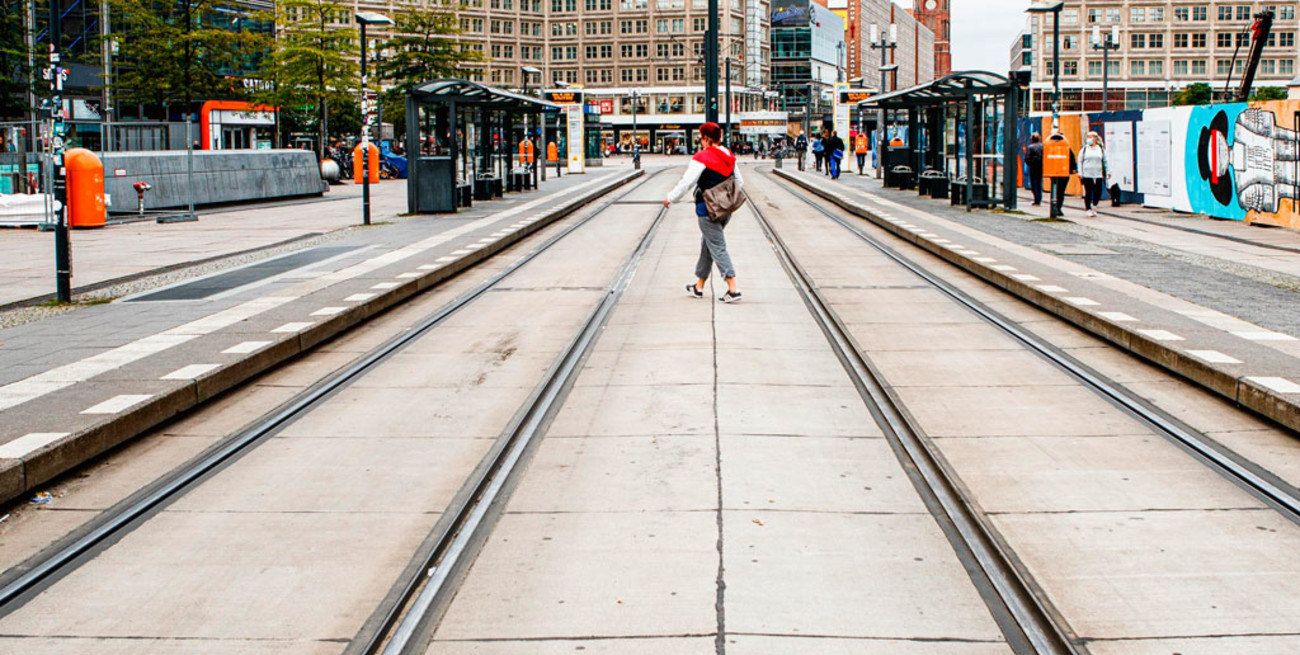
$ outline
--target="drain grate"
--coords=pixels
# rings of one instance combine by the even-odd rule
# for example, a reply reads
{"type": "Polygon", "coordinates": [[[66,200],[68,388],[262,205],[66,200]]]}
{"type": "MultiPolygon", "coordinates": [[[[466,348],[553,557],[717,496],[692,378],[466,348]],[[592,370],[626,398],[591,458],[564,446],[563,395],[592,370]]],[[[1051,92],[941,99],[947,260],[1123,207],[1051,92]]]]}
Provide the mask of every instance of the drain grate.
{"type": "Polygon", "coordinates": [[[355,249],[355,246],[332,246],[314,248],[211,276],[144,294],[125,302],[134,302],[192,300],[204,299],[233,289],[331,258],[355,249]]]}

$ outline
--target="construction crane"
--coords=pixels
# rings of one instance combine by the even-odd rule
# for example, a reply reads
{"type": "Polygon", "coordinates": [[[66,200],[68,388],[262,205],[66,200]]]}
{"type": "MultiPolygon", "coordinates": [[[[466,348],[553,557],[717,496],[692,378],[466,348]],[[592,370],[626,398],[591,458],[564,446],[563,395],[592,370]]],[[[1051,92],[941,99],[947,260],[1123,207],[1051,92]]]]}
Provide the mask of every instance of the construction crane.
{"type": "Polygon", "coordinates": [[[1228,79],[1225,83],[1224,96],[1239,102],[1243,102],[1249,99],[1259,63],[1265,46],[1271,31],[1274,15],[1272,10],[1265,9],[1255,15],[1255,22],[1251,25],[1250,30],[1252,40],[1250,52],[1245,71],[1235,98],[1231,96],[1229,89],[1231,80],[1241,42],[1237,42],[1237,48],[1234,52],[1233,62],[1228,72],[1228,79]]]}

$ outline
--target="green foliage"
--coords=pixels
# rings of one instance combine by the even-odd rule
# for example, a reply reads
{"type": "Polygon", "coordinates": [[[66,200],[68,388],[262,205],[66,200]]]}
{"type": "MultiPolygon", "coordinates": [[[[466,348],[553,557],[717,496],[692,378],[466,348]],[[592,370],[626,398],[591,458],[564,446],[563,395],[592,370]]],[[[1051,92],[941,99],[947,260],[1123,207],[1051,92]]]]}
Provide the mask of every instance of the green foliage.
{"type": "Polygon", "coordinates": [[[1249,98],[1250,101],[1264,101],[1283,100],[1287,99],[1287,93],[1286,88],[1267,86],[1256,89],[1249,98]]]}
{"type": "Polygon", "coordinates": [[[341,133],[330,126],[330,106],[356,106],[359,100],[357,29],[350,26],[351,6],[328,0],[283,0],[278,3],[278,20],[281,30],[275,49],[264,61],[262,78],[272,83],[272,90],[257,94],[257,100],[281,107],[314,107],[320,155],[329,142],[329,135],[341,133]],[[349,24],[344,28],[337,23],[349,24]]]}
{"type": "Polygon", "coordinates": [[[1209,104],[1213,98],[1213,91],[1211,87],[1208,83],[1198,82],[1188,86],[1174,94],[1173,99],[1173,106],[1180,106],[1209,104]]]}
{"type": "Polygon", "coordinates": [[[30,78],[27,55],[27,48],[24,38],[26,32],[24,22],[26,1],[21,0],[0,0],[0,118],[15,119],[23,117],[28,109],[28,102],[26,95],[30,78]]]}
{"type": "Polygon", "coordinates": [[[460,33],[457,15],[450,10],[432,9],[419,9],[396,13],[394,35],[379,47],[393,53],[380,61],[377,67],[380,78],[390,83],[403,94],[421,83],[441,78],[458,76],[462,63],[483,60],[482,54],[476,51],[462,51],[454,36],[460,33]]]}
{"type": "MultiPolygon", "coordinates": [[[[235,0],[109,0],[114,19],[112,37],[119,46],[115,78],[108,82],[120,104],[182,105],[191,109],[195,101],[211,99],[237,99],[245,96],[243,87],[234,76],[265,55],[270,44],[270,35],[250,29],[220,25],[219,21],[238,15],[235,0]]],[[[244,15],[240,20],[251,21],[257,17],[244,15]]]]}

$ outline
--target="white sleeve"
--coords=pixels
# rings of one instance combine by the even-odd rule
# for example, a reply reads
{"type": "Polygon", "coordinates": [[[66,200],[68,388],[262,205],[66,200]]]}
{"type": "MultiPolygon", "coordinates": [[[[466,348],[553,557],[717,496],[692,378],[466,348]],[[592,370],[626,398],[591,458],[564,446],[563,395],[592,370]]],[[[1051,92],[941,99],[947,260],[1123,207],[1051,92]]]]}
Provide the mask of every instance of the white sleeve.
{"type": "Polygon", "coordinates": [[[744,182],[743,178],[741,174],[741,167],[738,162],[733,169],[733,175],[735,179],[735,183],[737,188],[743,188],[744,182]]]}
{"type": "Polygon", "coordinates": [[[687,169],[682,178],[676,186],[667,196],[667,200],[672,203],[680,201],[691,188],[696,185],[705,167],[702,163],[692,160],[688,165],[687,169]]]}

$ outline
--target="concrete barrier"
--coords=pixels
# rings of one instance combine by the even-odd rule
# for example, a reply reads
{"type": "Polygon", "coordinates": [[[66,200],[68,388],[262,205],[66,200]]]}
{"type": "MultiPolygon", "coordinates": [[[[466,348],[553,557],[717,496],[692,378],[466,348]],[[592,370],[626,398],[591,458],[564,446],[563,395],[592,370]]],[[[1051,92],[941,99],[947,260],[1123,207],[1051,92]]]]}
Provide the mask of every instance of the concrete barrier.
{"type": "MultiPolygon", "coordinates": [[[[320,196],[327,188],[321,178],[315,153],[302,150],[242,150],[238,151],[194,151],[194,203],[201,206],[224,203],[304,196],[320,196]]],[[[145,196],[145,209],[183,208],[189,204],[189,183],[187,177],[187,151],[157,151],[152,152],[118,152],[102,154],[105,170],[105,190],[112,198],[111,213],[127,213],[137,211],[136,194],[131,185],[137,181],[146,181],[153,187],[145,196]]]]}

